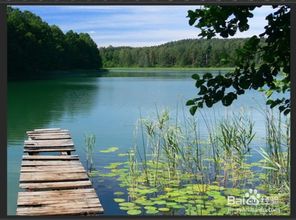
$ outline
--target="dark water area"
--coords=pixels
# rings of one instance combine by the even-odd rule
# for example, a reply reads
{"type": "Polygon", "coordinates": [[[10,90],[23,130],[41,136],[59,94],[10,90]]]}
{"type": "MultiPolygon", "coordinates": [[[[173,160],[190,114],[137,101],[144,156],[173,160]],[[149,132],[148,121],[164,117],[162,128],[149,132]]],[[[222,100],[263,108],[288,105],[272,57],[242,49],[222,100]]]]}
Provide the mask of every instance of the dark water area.
{"type": "MultiPolygon", "coordinates": [[[[76,149],[82,163],[86,167],[86,159],[84,149],[84,134],[89,133],[96,134],[96,143],[94,153],[94,162],[96,169],[100,170],[112,162],[117,162],[125,159],[116,155],[127,152],[134,142],[134,129],[141,112],[143,117],[155,115],[155,109],[169,109],[173,116],[177,109],[183,109],[189,117],[189,110],[185,105],[186,101],[196,95],[195,82],[190,78],[192,71],[186,71],[182,74],[166,71],[148,74],[148,73],[129,74],[125,71],[115,73],[111,75],[100,77],[82,77],[41,80],[15,81],[8,83],[8,182],[7,198],[8,215],[15,215],[19,180],[19,174],[23,149],[23,143],[26,138],[26,131],[37,128],[43,128],[58,127],[70,130],[76,149]],[[116,153],[105,154],[99,151],[113,146],[120,148],[116,153]]],[[[226,108],[219,104],[205,111],[209,118],[221,119],[226,117],[232,112],[238,112],[243,109],[248,113],[255,123],[256,138],[253,143],[254,147],[264,146],[265,128],[265,121],[264,114],[258,109],[266,107],[264,95],[255,91],[249,91],[231,106],[226,108]]],[[[126,213],[118,208],[118,204],[113,201],[114,193],[119,190],[115,179],[98,177],[93,179],[93,184],[95,188],[107,215],[117,215],[126,213]]],[[[200,116],[196,116],[200,126],[201,137],[206,138],[207,132],[200,116]]]]}

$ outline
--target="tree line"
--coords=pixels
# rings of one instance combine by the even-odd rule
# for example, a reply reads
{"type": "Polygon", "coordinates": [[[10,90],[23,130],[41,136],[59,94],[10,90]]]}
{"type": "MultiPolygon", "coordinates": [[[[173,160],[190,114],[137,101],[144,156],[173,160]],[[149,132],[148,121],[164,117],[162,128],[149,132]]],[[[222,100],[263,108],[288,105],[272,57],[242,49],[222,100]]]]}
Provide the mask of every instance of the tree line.
{"type": "Polygon", "coordinates": [[[236,51],[243,46],[247,39],[246,38],[228,39],[192,39],[182,40],[166,43],[158,46],[144,47],[104,47],[98,48],[96,44],[87,33],[76,33],[71,30],[65,33],[56,25],[50,25],[42,20],[40,17],[28,11],[20,11],[19,9],[8,7],[7,12],[8,46],[8,74],[9,78],[27,78],[31,76],[40,76],[42,73],[57,70],[90,69],[96,69],[114,67],[231,67],[235,66],[236,51]]]}
{"type": "Polygon", "coordinates": [[[45,22],[38,16],[28,11],[21,11],[18,9],[8,7],[7,12],[8,51],[8,78],[26,78],[31,75],[40,74],[45,71],[80,69],[97,69],[102,67],[101,57],[96,44],[87,33],[76,33],[71,30],[64,34],[58,26],[54,25],[50,25],[45,22]]]}
{"type": "Polygon", "coordinates": [[[245,38],[239,38],[235,39],[189,39],[176,41],[157,46],[131,48],[133,47],[111,47],[113,46],[99,48],[102,59],[103,66],[107,68],[110,67],[231,67],[235,66],[236,54],[236,50],[242,47],[247,39],[245,38]]]}

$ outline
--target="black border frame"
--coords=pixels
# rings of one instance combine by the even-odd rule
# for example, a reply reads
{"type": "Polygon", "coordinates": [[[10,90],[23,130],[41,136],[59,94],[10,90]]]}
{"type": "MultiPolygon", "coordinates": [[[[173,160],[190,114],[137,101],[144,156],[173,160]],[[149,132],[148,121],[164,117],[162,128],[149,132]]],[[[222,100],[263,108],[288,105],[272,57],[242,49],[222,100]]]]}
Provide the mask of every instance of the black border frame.
{"type": "MultiPolygon", "coordinates": [[[[16,218],[21,218],[16,216],[7,216],[7,40],[6,9],[6,5],[157,5],[193,5],[208,4],[231,5],[250,5],[258,4],[262,5],[283,4],[289,5],[291,8],[291,33],[290,37],[291,63],[291,73],[296,71],[296,1],[294,0],[237,0],[0,0],[0,108],[0,185],[0,218],[5,217],[9,219],[16,218]]],[[[139,216],[119,216],[115,215],[103,216],[88,216],[87,218],[95,218],[106,219],[115,218],[152,219],[157,219],[162,218],[169,219],[173,218],[184,219],[182,218],[191,219],[262,219],[296,219],[296,189],[295,185],[296,181],[296,153],[294,145],[296,144],[296,136],[292,134],[296,131],[296,95],[296,74],[291,74],[291,158],[291,216],[228,216],[224,217],[214,216],[139,216]]],[[[55,219],[82,219],[86,217],[55,217],[55,219]]],[[[27,219],[35,218],[33,219],[52,219],[45,217],[21,217],[27,219]]]]}

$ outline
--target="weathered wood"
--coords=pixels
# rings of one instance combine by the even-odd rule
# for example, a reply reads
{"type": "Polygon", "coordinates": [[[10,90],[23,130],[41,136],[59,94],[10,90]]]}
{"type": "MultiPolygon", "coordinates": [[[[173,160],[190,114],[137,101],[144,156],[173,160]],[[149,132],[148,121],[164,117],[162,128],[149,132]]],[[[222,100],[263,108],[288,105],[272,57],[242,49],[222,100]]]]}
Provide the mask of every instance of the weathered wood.
{"type": "Polygon", "coordinates": [[[59,140],[28,140],[24,142],[25,146],[31,147],[29,146],[36,147],[34,146],[43,147],[49,147],[60,146],[58,147],[65,146],[74,146],[74,144],[72,140],[70,139],[63,139],[59,140]]]}
{"type": "Polygon", "coordinates": [[[38,197],[43,196],[59,196],[64,195],[62,196],[69,195],[80,193],[80,195],[84,195],[89,193],[93,193],[96,191],[92,188],[87,188],[89,189],[75,189],[61,190],[43,191],[29,191],[19,192],[19,197],[26,196],[34,196],[38,197]]]}
{"type": "Polygon", "coordinates": [[[47,155],[37,155],[33,156],[27,155],[23,155],[23,160],[79,160],[78,155],[66,155],[68,156],[62,155],[55,156],[47,155]]]}
{"type": "Polygon", "coordinates": [[[80,166],[68,166],[64,165],[66,166],[25,166],[21,167],[21,172],[53,172],[63,170],[67,170],[67,172],[85,172],[85,171],[84,167],[80,166]]]}
{"type": "Polygon", "coordinates": [[[56,136],[65,135],[70,135],[70,133],[65,131],[57,131],[53,132],[49,132],[45,133],[39,132],[27,133],[28,137],[36,136],[40,137],[41,136],[45,136],[58,135],[56,136]]]}
{"type": "Polygon", "coordinates": [[[103,209],[95,191],[92,187],[92,185],[84,168],[80,162],[78,155],[69,155],[71,151],[74,151],[74,144],[68,130],[56,128],[52,129],[37,129],[27,132],[29,139],[24,144],[24,153],[29,153],[29,155],[23,155],[20,177],[20,188],[29,191],[19,192],[18,197],[17,215],[24,216],[35,216],[76,215],[85,215],[103,213],[103,209]],[[42,152],[60,152],[60,155],[37,155],[42,152]]]}
{"type": "Polygon", "coordinates": [[[80,165],[82,164],[78,161],[49,161],[51,160],[47,161],[28,161],[24,160],[26,161],[22,161],[22,166],[52,166],[69,165],[80,165]]]}
{"type": "Polygon", "coordinates": [[[29,131],[25,132],[28,134],[37,133],[45,133],[60,132],[69,132],[69,130],[65,129],[34,129],[33,131],[29,131]]]}
{"type": "Polygon", "coordinates": [[[59,147],[57,148],[35,148],[37,149],[33,148],[34,149],[30,148],[25,148],[24,151],[26,153],[34,153],[49,152],[69,152],[74,151],[76,150],[72,147],[59,147]]]}
{"type": "Polygon", "coordinates": [[[66,173],[56,172],[52,172],[48,173],[38,173],[38,175],[37,175],[34,173],[21,173],[20,178],[20,183],[25,182],[40,182],[59,181],[66,181],[83,180],[87,180],[88,178],[87,174],[85,172],[77,173],[70,173],[64,172],[66,173]]]}
{"type": "Polygon", "coordinates": [[[25,197],[21,198],[19,198],[18,202],[18,206],[29,206],[46,205],[50,206],[67,205],[67,203],[70,207],[72,205],[78,206],[76,205],[80,204],[84,206],[87,206],[91,204],[98,207],[102,207],[101,206],[98,202],[96,195],[92,195],[92,197],[88,197],[84,200],[81,200],[81,197],[80,199],[78,194],[76,198],[62,198],[58,199],[56,198],[52,198],[48,197],[47,199],[42,198],[31,198],[29,199],[25,197]]]}
{"type": "Polygon", "coordinates": [[[57,130],[58,131],[63,129],[59,128],[46,128],[44,129],[34,129],[34,131],[40,131],[44,132],[49,131],[56,131],[57,130]]]}
{"type": "Polygon", "coordinates": [[[40,135],[30,135],[31,140],[52,140],[67,139],[71,139],[71,136],[67,134],[44,134],[40,135]]]}
{"type": "Polygon", "coordinates": [[[83,208],[85,207],[80,208],[72,207],[64,207],[62,206],[58,209],[51,207],[37,207],[31,206],[33,207],[19,207],[17,211],[17,215],[22,216],[54,216],[73,215],[91,215],[96,214],[103,213],[103,208],[101,207],[91,207],[83,208]]]}
{"type": "MultiPolygon", "coordinates": [[[[88,180],[84,180],[86,181],[65,182],[53,182],[35,183],[22,183],[20,184],[20,188],[24,189],[33,190],[51,190],[66,189],[83,188],[92,186],[91,182],[88,180]]],[[[64,199],[63,197],[62,199],[64,199]]]]}

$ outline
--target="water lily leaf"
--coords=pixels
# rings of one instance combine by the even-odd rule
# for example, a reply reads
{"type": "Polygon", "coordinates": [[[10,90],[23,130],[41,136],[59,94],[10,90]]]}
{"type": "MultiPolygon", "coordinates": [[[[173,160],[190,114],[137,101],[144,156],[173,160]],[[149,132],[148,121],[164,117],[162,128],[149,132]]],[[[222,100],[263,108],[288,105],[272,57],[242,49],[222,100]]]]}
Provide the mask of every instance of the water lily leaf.
{"type": "MultiPolygon", "coordinates": [[[[103,168],[110,169],[114,169],[123,164],[121,162],[117,162],[115,163],[111,163],[107,166],[106,166],[103,168]]],[[[117,172],[120,170],[115,169],[117,170],[113,170],[117,172]]]]}
{"type": "Polygon", "coordinates": [[[119,148],[115,147],[109,147],[109,148],[102,150],[99,151],[102,153],[109,153],[117,151],[119,148]]]}
{"type": "Polygon", "coordinates": [[[121,206],[125,206],[130,207],[135,206],[135,204],[131,202],[123,202],[118,204],[121,206]]]}
{"type": "Polygon", "coordinates": [[[124,193],[119,191],[115,192],[114,191],[114,195],[124,195],[124,193]]]}
{"type": "Polygon", "coordinates": [[[141,214],[141,210],[135,209],[131,210],[130,209],[127,213],[127,214],[132,215],[137,215],[141,214]]]}
{"type": "Polygon", "coordinates": [[[171,209],[164,207],[162,208],[158,208],[158,210],[163,212],[167,212],[171,209]]]}
{"type": "Polygon", "coordinates": [[[128,156],[128,153],[120,153],[116,156],[123,157],[128,156]]]}
{"type": "Polygon", "coordinates": [[[171,208],[176,209],[180,209],[184,207],[181,205],[176,204],[176,205],[171,206],[171,208]]]}
{"type": "Polygon", "coordinates": [[[118,203],[126,202],[125,201],[125,199],[119,198],[114,198],[114,201],[118,203]]]}
{"type": "Polygon", "coordinates": [[[157,208],[153,206],[145,206],[144,209],[150,210],[148,209],[152,210],[151,209],[153,210],[157,208]]]}
{"type": "Polygon", "coordinates": [[[127,211],[131,209],[130,207],[124,206],[119,206],[119,209],[122,210],[127,211]]]}
{"type": "Polygon", "coordinates": [[[167,201],[161,200],[153,202],[158,205],[162,205],[167,203],[165,202],[167,201]]]}
{"type": "Polygon", "coordinates": [[[157,214],[159,211],[157,209],[153,209],[152,211],[152,209],[148,209],[147,211],[146,209],[146,214],[157,214]]]}
{"type": "Polygon", "coordinates": [[[169,206],[173,206],[178,204],[175,202],[167,202],[166,205],[169,206]]]}

